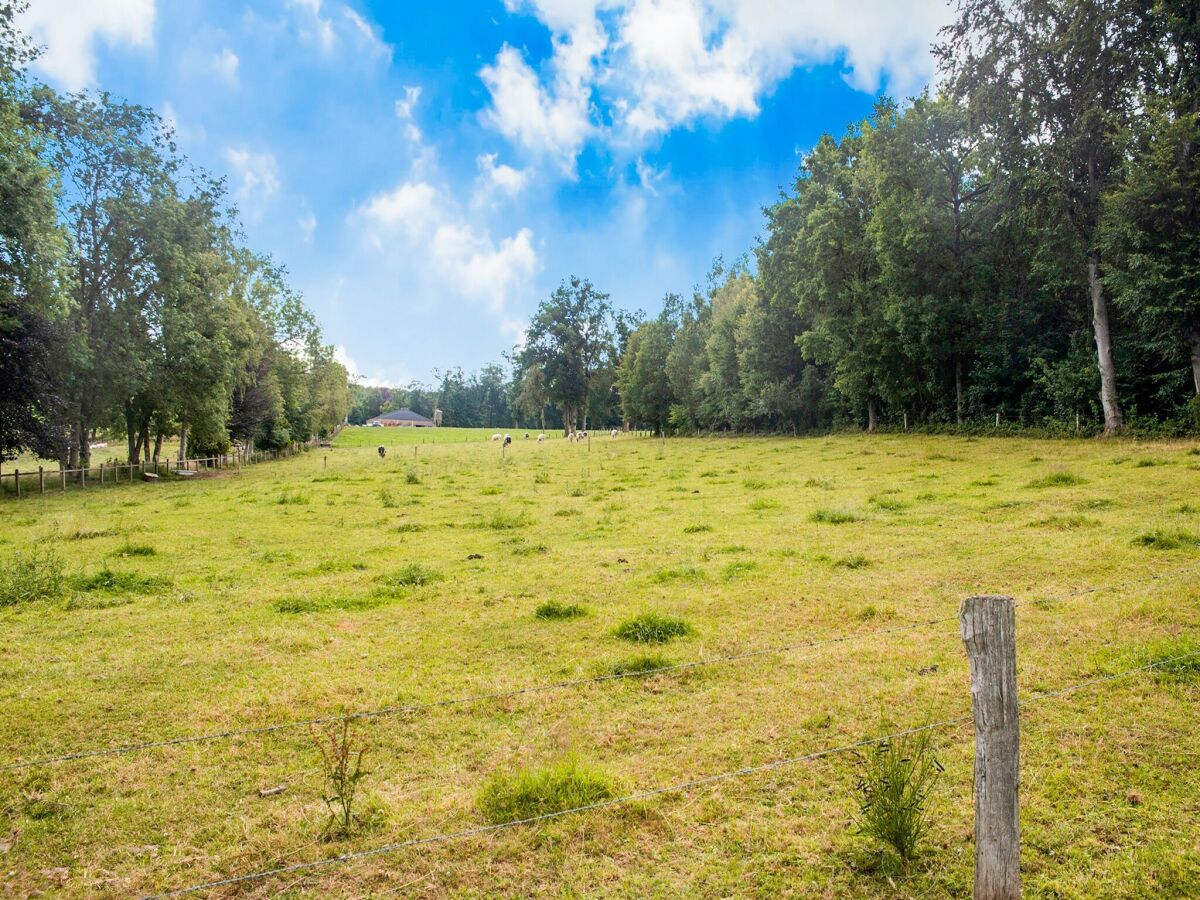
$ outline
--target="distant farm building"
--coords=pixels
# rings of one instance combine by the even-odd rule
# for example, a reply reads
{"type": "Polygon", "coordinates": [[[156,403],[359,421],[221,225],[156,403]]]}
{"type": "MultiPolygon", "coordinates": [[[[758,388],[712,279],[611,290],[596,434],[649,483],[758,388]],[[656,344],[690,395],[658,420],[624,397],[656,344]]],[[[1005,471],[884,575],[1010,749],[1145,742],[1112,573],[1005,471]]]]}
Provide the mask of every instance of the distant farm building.
{"type": "Polygon", "coordinates": [[[366,425],[371,426],[400,427],[435,427],[435,421],[414,412],[407,408],[403,409],[387,412],[367,420],[366,425]]]}

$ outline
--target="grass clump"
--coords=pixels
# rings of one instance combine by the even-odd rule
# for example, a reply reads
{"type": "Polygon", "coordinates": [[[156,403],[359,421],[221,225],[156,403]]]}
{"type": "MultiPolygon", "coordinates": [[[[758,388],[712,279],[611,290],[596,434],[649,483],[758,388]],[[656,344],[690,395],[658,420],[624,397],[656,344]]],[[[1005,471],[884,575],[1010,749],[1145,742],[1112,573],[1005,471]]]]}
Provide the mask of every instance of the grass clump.
{"type": "Polygon", "coordinates": [[[1028,488],[1036,489],[1056,487],[1065,487],[1081,485],[1087,483],[1085,479],[1073,473],[1065,471],[1058,471],[1030,481],[1027,485],[1028,488]]]}
{"type": "Polygon", "coordinates": [[[414,467],[411,466],[407,468],[405,476],[405,483],[412,485],[419,484],[421,481],[419,474],[414,467]]]}
{"type": "Polygon", "coordinates": [[[691,563],[677,566],[661,568],[654,572],[650,579],[653,583],[665,583],[680,580],[699,580],[703,578],[703,571],[691,563]]]}
{"type": "Polygon", "coordinates": [[[877,495],[870,498],[869,503],[879,509],[887,511],[898,511],[906,508],[908,504],[898,498],[887,496],[877,495]]]}
{"type": "Polygon", "coordinates": [[[114,528],[94,529],[86,529],[82,528],[77,530],[68,537],[69,540],[78,541],[96,539],[115,535],[119,533],[118,529],[114,528]]]}
{"type": "Polygon", "coordinates": [[[833,490],[835,486],[833,480],[826,478],[821,478],[809,477],[804,483],[804,487],[816,488],[824,490],[833,490]]]}
{"type": "Polygon", "coordinates": [[[880,842],[893,850],[906,871],[917,855],[919,844],[929,829],[928,806],[930,795],[944,769],[933,755],[928,731],[876,744],[858,757],[858,775],[855,787],[859,808],[859,833],[880,842]]]}
{"type": "Polygon", "coordinates": [[[504,510],[495,510],[488,519],[484,520],[484,527],[494,530],[511,530],[525,527],[530,521],[528,516],[521,512],[511,512],[504,510]]]}
{"type": "Polygon", "coordinates": [[[683,532],[686,534],[691,534],[709,532],[713,530],[711,526],[706,524],[694,524],[684,527],[683,532]]]}
{"type": "Polygon", "coordinates": [[[424,586],[439,581],[442,577],[439,573],[420,564],[411,563],[404,566],[397,571],[381,577],[380,582],[385,589],[395,590],[424,586]]]}
{"type": "Polygon", "coordinates": [[[780,506],[779,502],[770,498],[763,497],[752,501],[747,507],[753,511],[763,511],[776,509],[780,506]]]}
{"type": "Polygon", "coordinates": [[[735,580],[753,571],[757,568],[757,563],[750,561],[736,561],[730,563],[723,567],[721,573],[723,580],[728,581],[735,580]]]}
{"type": "Polygon", "coordinates": [[[17,552],[0,565],[0,607],[13,606],[35,601],[56,599],[62,595],[65,584],[62,559],[50,548],[35,545],[27,552],[17,552]]]}
{"type": "Polygon", "coordinates": [[[423,531],[425,527],[418,523],[401,523],[396,525],[393,530],[397,533],[415,533],[423,531]]]}
{"type": "Polygon", "coordinates": [[[134,572],[118,572],[106,567],[89,576],[78,576],[75,581],[75,586],[79,591],[92,592],[147,594],[170,584],[170,580],[166,577],[145,575],[134,572]]]}
{"type": "Polygon", "coordinates": [[[837,558],[832,563],[832,567],[853,570],[864,569],[870,565],[870,560],[862,554],[854,554],[848,556],[837,558]]]}
{"type": "Polygon", "coordinates": [[[552,766],[522,770],[511,774],[498,773],[490,778],[479,792],[477,806],[487,821],[493,824],[501,824],[590,805],[616,796],[616,784],[609,776],[574,759],[570,759],[552,766]]]}
{"type": "Polygon", "coordinates": [[[521,544],[514,546],[512,551],[514,555],[521,556],[543,555],[549,552],[549,546],[543,543],[535,544],[521,544]]]}
{"type": "Polygon", "coordinates": [[[651,674],[673,666],[675,662],[663,654],[655,653],[642,653],[618,661],[608,668],[607,674],[618,677],[625,677],[651,674]]]}
{"type": "Polygon", "coordinates": [[[843,524],[859,521],[864,517],[856,511],[848,509],[838,509],[820,508],[811,512],[808,517],[809,521],[816,523],[835,524],[843,524]]]}
{"type": "Polygon", "coordinates": [[[396,508],[396,502],[393,494],[385,488],[379,491],[379,495],[382,507],[386,509],[396,508]]]}
{"type": "Polygon", "coordinates": [[[1156,529],[1152,531],[1143,533],[1134,539],[1134,544],[1152,549],[1165,551],[1183,549],[1200,548],[1200,537],[1190,532],[1182,530],[1169,531],[1162,529],[1156,529]]]}
{"type": "Polygon", "coordinates": [[[693,633],[692,627],[681,618],[652,612],[646,612],[625,621],[615,630],[615,635],[624,640],[637,643],[653,643],[664,644],[678,637],[684,637],[693,633]]]}
{"type": "Polygon", "coordinates": [[[147,557],[156,555],[156,548],[148,544],[134,544],[127,542],[111,554],[116,557],[147,557]]]}
{"type": "Polygon", "coordinates": [[[535,617],[542,620],[568,620],[582,617],[587,615],[587,609],[582,605],[575,603],[566,603],[556,600],[549,600],[538,605],[534,613],[535,617]]]}
{"type": "Polygon", "coordinates": [[[1066,531],[1094,527],[1100,524],[1097,520],[1078,514],[1071,514],[1067,515],[1053,515],[1030,523],[1030,527],[1042,527],[1066,531]]]}
{"type": "Polygon", "coordinates": [[[276,505],[306,505],[310,503],[310,497],[306,494],[299,491],[285,491],[280,494],[276,500],[276,505]]]}

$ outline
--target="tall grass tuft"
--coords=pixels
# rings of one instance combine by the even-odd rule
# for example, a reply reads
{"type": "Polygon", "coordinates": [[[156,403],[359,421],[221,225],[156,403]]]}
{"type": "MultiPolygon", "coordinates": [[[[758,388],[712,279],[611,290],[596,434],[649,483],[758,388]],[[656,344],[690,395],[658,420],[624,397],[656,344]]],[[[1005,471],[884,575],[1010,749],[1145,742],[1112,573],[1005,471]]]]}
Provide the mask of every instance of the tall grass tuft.
{"type": "Polygon", "coordinates": [[[62,595],[65,585],[62,560],[50,547],[34,545],[28,552],[17,552],[7,561],[0,565],[0,607],[11,606],[42,600],[55,600],[62,595]]]}
{"type": "Polygon", "coordinates": [[[608,668],[607,673],[614,676],[622,677],[651,674],[670,667],[674,665],[674,661],[665,655],[657,653],[642,653],[618,661],[608,668]]]}
{"type": "Polygon", "coordinates": [[[487,821],[493,824],[512,822],[590,805],[616,796],[616,783],[607,775],[574,759],[570,759],[548,767],[522,770],[511,774],[496,774],[490,778],[479,792],[477,805],[487,821]]]}
{"type": "Polygon", "coordinates": [[[816,523],[835,524],[843,524],[859,521],[864,517],[859,513],[850,509],[837,509],[819,508],[808,514],[809,521],[816,523]]]}
{"type": "Polygon", "coordinates": [[[625,621],[615,631],[616,637],[636,643],[666,643],[675,638],[687,636],[693,633],[692,627],[685,621],[677,617],[651,612],[646,612],[625,621]]]}
{"type": "Polygon", "coordinates": [[[1156,550],[1174,550],[1200,547],[1200,537],[1190,532],[1182,530],[1169,531],[1161,529],[1157,529],[1151,532],[1143,533],[1134,539],[1134,544],[1156,550]]]}
{"type": "Polygon", "coordinates": [[[535,610],[534,617],[544,620],[566,620],[584,617],[588,613],[585,607],[576,603],[566,603],[556,600],[551,600],[541,603],[535,610]]]}
{"type": "Polygon", "coordinates": [[[1037,489],[1043,488],[1076,486],[1086,483],[1085,479],[1071,472],[1058,471],[1030,481],[1026,487],[1037,489]]]}
{"type": "Polygon", "coordinates": [[[929,732],[921,732],[877,744],[858,756],[859,772],[855,787],[859,806],[859,832],[888,846],[896,853],[905,869],[917,856],[919,845],[928,830],[928,808],[930,795],[944,769],[932,753],[929,732]]]}

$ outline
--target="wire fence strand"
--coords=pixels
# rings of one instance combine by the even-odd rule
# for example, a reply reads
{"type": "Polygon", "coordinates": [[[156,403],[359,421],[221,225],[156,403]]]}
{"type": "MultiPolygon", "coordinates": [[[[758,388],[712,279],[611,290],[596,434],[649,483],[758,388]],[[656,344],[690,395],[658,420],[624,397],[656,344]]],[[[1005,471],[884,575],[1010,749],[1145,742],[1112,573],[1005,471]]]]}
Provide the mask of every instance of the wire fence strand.
{"type": "MultiPolygon", "coordinates": [[[[834,755],[850,752],[920,733],[962,725],[972,720],[971,713],[796,756],[701,777],[566,809],[502,823],[489,824],[392,843],[365,850],[323,858],[197,884],[148,896],[144,900],[161,900],[200,892],[394,853],[401,850],[494,833],[671,794],[688,792],[708,785],[776,770],[834,755]]],[[[1058,697],[1095,685],[1114,681],[1199,656],[1200,649],[1115,673],[1096,677],[1058,689],[1036,693],[1018,702],[1019,707],[1058,697]]]]}
{"type": "MultiPolygon", "coordinates": [[[[612,673],[545,683],[506,690],[480,693],[409,704],[394,705],[263,725],[104,747],[13,761],[0,766],[0,772],[17,770],[224,740],[265,735],[350,721],[392,717],[454,706],[497,701],[609,682],[683,672],[710,666],[733,663],[773,655],[791,653],[922,629],[958,621],[956,614],[817,640],[771,646],[637,671],[612,673]]],[[[1014,606],[1019,607],[1048,602],[1062,602],[1090,594],[1122,589],[1133,584],[1146,583],[1199,570],[1199,564],[1163,573],[1155,573],[1109,585],[1088,587],[1054,598],[1036,598],[1016,602],[1014,606]]]]}

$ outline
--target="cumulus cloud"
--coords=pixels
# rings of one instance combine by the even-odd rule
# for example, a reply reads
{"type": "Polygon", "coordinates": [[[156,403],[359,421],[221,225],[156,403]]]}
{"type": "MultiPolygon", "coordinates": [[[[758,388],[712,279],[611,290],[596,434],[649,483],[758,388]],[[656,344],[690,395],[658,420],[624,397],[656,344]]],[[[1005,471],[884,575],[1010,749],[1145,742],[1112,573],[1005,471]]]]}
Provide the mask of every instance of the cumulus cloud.
{"type": "Polygon", "coordinates": [[[510,196],[514,196],[520,193],[528,183],[530,175],[529,170],[519,170],[503,163],[497,163],[497,154],[482,154],[477,157],[477,165],[484,183],[484,194],[489,194],[494,190],[499,190],[510,196]]]}
{"type": "Polygon", "coordinates": [[[395,101],[395,114],[404,124],[406,137],[410,142],[419,143],[422,139],[422,133],[415,121],[415,108],[423,89],[419,86],[406,86],[404,97],[395,101]]]}
{"type": "Polygon", "coordinates": [[[951,14],[943,0],[896,3],[891,0],[794,0],[784,3],[774,0],[505,0],[510,11],[534,14],[552,33],[554,52],[541,73],[535,72],[518,52],[506,45],[480,74],[493,99],[484,119],[523,148],[556,155],[569,171],[583,144],[594,136],[639,147],[655,136],[705,116],[723,119],[757,115],[761,97],[800,65],[840,64],[845,80],[856,89],[871,93],[885,86],[899,96],[918,91],[934,74],[929,46],[951,14]],[[602,122],[592,101],[596,96],[606,102],[611,120],[602,122]]]}
{"type": "Polygon", "coordinates": [[[514,321],[508,313],[508,306],[515,293],[526,285],[538,270],[539,263],[531,229],[522,228],[512,235],[496,241],[488,230],[455,213],[453,204],[426,181],[411,180],[370,198],[351,213],[350,220],[361,227],[366,244],[380,251],[402,254],[409,260],[429,265],[439,280],[462,298],[482,303],[489,312],[501,320],[507,332],[514,321]]]}
{"type": "Polygon", "coordinates": [[[280,188],[277,161],[272,154],[265,152],[255,152],[239,147],[226,147],[222,154],[233,175],[234,195],[241,211],[248,219],[257,219],[280,188]]]}
{"type": "Polygon", "coordinates": [[[45,51],[35,64],[36,68],[50,80],[69,92],[81,90],[95,84],[95,43],[100,40],[111,46],[123,45],[152,46],[156,10],[154,0],[36,0],[20,18],[19,25],[36,43],[45,47],[45,51]]]}

